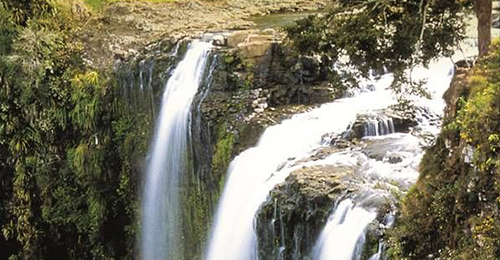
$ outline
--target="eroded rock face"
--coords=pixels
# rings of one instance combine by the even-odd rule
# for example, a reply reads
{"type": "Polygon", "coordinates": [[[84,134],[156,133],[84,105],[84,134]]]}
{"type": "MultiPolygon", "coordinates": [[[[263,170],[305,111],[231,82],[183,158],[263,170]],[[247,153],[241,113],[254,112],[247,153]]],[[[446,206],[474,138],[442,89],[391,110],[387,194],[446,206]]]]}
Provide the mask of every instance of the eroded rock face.
{"type": "Polygon", "coordinates": [[[324,87],[326,78],[326,64],[308,57],[300,57],[291,53],[288,48],[280,43],[278,34],[273,30],[247,30],[222,34],[224,39],[217,39],[228,46],[216,50],[218,61],[214,73],[210,92],[202,106],[202,110],[207,111],[206,116],[212,121],[232,115],[240,121],[246,122],[254,122],[266,126],[274,124],[289,116],[291,111],[304,111],[300,108],[295,109],[289,105],[297,106],[318,104],[333,100],[334,96],[331,88],[324,87]],[[283,105],[289,107],[282,110],[283,105]],[[295,67],[292,71],[289,67],[295,67]],[[284,113],[277,115],[279,111],[284,113]]]}
{"type": "Polygon", "coordinates": [[[320,166],[304,167],[291,173],[284,182],[273,189],[267,202],[262,205],[256,217],[259,257],[260,260],[282,259],[303,260],[308,258],[314,244],[329,216],[336,200],[346,188],[341,183],[342,178],[353,173],[354,169],[346,167],[320,166]]]}

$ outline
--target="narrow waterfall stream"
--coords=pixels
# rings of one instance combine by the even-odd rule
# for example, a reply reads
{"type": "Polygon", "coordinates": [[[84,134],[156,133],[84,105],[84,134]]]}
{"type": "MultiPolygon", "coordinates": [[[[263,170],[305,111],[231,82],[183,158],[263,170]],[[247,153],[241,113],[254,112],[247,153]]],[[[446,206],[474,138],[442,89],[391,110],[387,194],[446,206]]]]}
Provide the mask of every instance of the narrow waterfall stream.
{"type": "MultiPolygon", "coordinates": [[[[356,166],[356,174],[348,181],[355,191],[338,204],[329,221],[317,242],[311,255],[314,260],[344,260],[359,259],[366,227],[377,216],[377,207],[384,201],[391,198],[390,189],[407,188],[415,182],[418,176],[417,167],[422,154],[424,141],[421,136],[438,134],[439,128],[439,119],[444,107],[444,101],[440,98],[449,85],[453,72],[453,63],[447,59],[441,59],[431,64],[429,69],[421,68],[415,69],[412,75],[414,79],[426,79],[428,87],[433,96],[432,100],[415,99],[416,104],[426,113],[417,114],[418,128],[412,133],[395,133],[392,119],[382,116],[365,126],[365,136],[362,141],[367,146],[362,148],[353,147],[333,154],[321,160],[311,162],[307,160],[317,150],[329,145],[324,140],[325,135],[332,134],[339,136],[348,129],[360,114],[373,114],[397,103],[396,99],[388,88],[393,78],[390,74],[362,82],[362,89],[372,89],[371,93],[365,91],[351,97],[340,99],[305,113],[296,115],[280,124],[267,128],[256,146],[243,152],[232,161],[229,168],[227,181],[215,216],[208,248],[205,256],[205,260],[259,260],[255,228],[255,216],[261,204],[266,201],[270,192],[277,184],[282,183],[291,172],[302,167],[314,165],[356,166]],[[368,156],[365,148],[382,155],[378,160],[368,156]],[[395,162],[391,161],[391,157],[398,158],[395,162]]],[[[381,259],[380,253],[370,258],[381,259]]]]}
{"type": "Polygon", "coordinates": [[[313,259],[353,259],[353,255],[357,259],[361,253],[364,241],[363,232],[366,226],[375,219],[376,215],[375,211],[368,211],[361,207],[355,206],[351,199],[346,199],[340,203],[321,234],[318,241],[318,246],[313,252],[313,259]]]}
{"type": "Polygon", "coordinates": [[[179,187],[180,179],[187,169],[187,161],[189,129],[188,123],[190,116],[191,104],[194,97],[197,92],[204,73],[211,44],[197,41],[193,41],[190,45],[183,59],[177,66],[165,87],[153,142],[151,148],[142,200],[140,250],[140,257],[145,260],[166,259],[175,259],[178,250],[179,222],[179,187]]]}

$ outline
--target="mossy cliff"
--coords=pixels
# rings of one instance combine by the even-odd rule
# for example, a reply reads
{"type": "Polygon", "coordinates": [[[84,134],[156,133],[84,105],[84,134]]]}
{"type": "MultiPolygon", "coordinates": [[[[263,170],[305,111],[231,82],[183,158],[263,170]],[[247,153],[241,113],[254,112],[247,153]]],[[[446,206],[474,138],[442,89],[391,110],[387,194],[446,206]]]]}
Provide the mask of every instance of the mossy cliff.
{"type": "MultiPolygon", "coordinates": [[[[216,203],[222,191],[229,164],[233,157],[243,150],[255,144],[265,127],[276,123],[290,114],[284,111],[295,111],[299,109],[281,109],[282,106],[312,104],[332,99],[334,93],[329,91],[325,97],[318,97],[326,93],[324,89],[317,91],[316,87],[322,84],[325,78],[321,62],[308,58],[292,55],[285,45],[277,43],[267,44],[265,50],[258,55],[249,57],[247,51],[243,47],[228,48],[215,48],[209,58],[203,81],[192,105],[191,127],[190,170],[184,177],[181,189],[182,215],[179,225],[183,227],[181,254],[178,259],[199,259],[206,242],[216,203]],[[286,68],[293,66],[299,68],[291,71],[286,68]]],[[[137,122],[142,134],[134,140],[147,145],[150,141],[164,88],[176,65],[183,56],[189,44],[189,39],[173,40],[168,38],[151,45],[142,51],[131,60],[119,62],[116,74],[119,82],[119,96],[125,101],[128,112],[137,122]]],[[[147,148],[130,154],[130,166],[133,170],[137,187],[141,187],[147,148]]],[[[131,193],[135,202],[139,200],[140,188],[131,193]]]]}
{"type": "Polygon", "coordinates": [[[392,233],[389,255],[393,259],[500,259],[500,156],[499,152],[500,140],[500,43],[498,39],[491,47],[489,55],[479,60],[473,69],[458,68],[450,88],[445,95],[447,102],[445,125],[436,143],[426,153],[420,166],[420,177],[417,183],[408,193],[402,201],[402,211],[396,226],[392,233]]]}
{"type": "MultiPolygon", "coordinates": [[[[317,104],[334,99],[334,94],[332,89],[325,90],[321,87],[326,78],[324,64],[312,58],[301,57],[293,53],[284,45],[279,42],[256,42],[254,46],[262,44],[265,49],[257,55],[249,54],[245,46],[233,47],[226,47],[216,50],[214,54],[216,58],[209,90],[199,108],[202,119],[210,136],[206,138],[212,146],[211,167],[215,187],[221,187],[229,163],[234,156],[245,149],[256,144],[259,136],[266,127],[276,123],[290,115],[290,113],[284,112],[277,117],[273,111],[285,111],[286,105],[317,104]],[[295,66],[295,70],[288,69],[295,66]]],[[[251,37],[248,32],[235,32],[241,34],[251,37]]]]}

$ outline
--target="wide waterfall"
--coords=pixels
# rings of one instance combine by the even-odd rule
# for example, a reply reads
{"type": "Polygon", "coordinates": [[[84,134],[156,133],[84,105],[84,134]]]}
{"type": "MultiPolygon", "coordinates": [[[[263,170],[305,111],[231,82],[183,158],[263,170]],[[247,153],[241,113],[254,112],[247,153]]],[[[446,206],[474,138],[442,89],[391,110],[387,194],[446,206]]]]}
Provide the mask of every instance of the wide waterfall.
{"type": "Polygon", "coordinates": [[[164,92],[159,116],[157,122],[156,131],[150,152],[144,189],[142,200],[140,250],[140,257],[144,260],[166,260],[175,259],[178,250],[179,222],[179,186],[182,175],[187,171],[189,126],[190,113],[192,100],[197,92],[204,73],[211,44],[197,41],[193,41],[190,45],[183,59],[176,68],[167,83],[164,92]]]}
{"type": "MultiPolygon", "coordinates": [[[[394,133],[394,127],[390,118],[374,121],[373,130],[365,134],[373,136],[364,138],[371,146],[373,153],[380,153],[385,158],[394,155],[399,161],[371,159],[362,150],[341,152],[316,162],[304,162],[316,150],[327,145],[322,140],[326,134],[334,133],[339,136],[355,121],[358,115],[375,113],[397,103],[396,98],[388,88],[393,78],[389,73],[380,78],[368,80],[361,85],[374,86],[371,92],[362,92],[352,97],[343,98],[302,114],[296,115],[280,124],[268,128],[261,137],[256,147],[248,149],[235,158],[230,165],[227,180],[214,221],[208,249],[205,256],[205,260],[258,260],[257,239],[254,220],[257,211],[275,185],[284,181],[291,172],[301,167],[312,165],[331,165],[359,167],[352,181],[360,189],[367,190],[369,199],[346,199],[340,203],[318,241],[311,255],[315,260],[340,259],[355,259],[362,247],[365,228],[376,216],[376,206],[391,195],[387,190],[378,190],[377,185],[383,182],[385,187],[398,183],[399,187],[409,187],[418,177],[417,165],[421,158],[423,141],[419,137],[409,134],[394,133]]],[[[418,105],[426,107],[432,113],[440,115],[444,106],[441,96],[450,83],[453,65],[451,61],[443,59],[431,64],[430,68],[416,68],[412,76],[416,79],[427,79],[427,85],[435,98],[428,101],[419,99],[415,100],[418,105]]],[[[439,126],[428,122],[427,117],[418,118],[420,131],[438,133],[439,126]]]]}

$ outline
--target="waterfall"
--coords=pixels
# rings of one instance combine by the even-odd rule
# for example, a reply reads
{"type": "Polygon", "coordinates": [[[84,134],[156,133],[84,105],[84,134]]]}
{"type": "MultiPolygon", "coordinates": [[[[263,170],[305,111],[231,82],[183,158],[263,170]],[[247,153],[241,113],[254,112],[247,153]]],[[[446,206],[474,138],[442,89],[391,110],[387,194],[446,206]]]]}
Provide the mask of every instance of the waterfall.
{"type": "MultiPolygon", "coordinates": [[[[257,237],[254,228],[254,218],[261,204],[266,201],[270,191],[278,184],[283,182],[290,172],[309,164],[361,167],[352,180],[360,186],[375,190],[380,186],[392,187],[392,180],[399,181],[405,185],[414,182],[418,176],[416,169],[422,152],[420,139],[409,134],[396,134],[366,138],[370,141],[372,157],[361,150],[337,153],[317,162],[303,163],[317,150],[329,144],[321,141],[326,134],[341,135],[355,120],[358,115],[379,111],[397,103],[396,98],[388,88],[394,78],[388,73],[379,78],[368,80],[361,83],[373,87],[373,92],[361,92],[354,96],[339,99],[308,112],[297,115],[265,130],[256,146],[241,153],[230,163],[227,179],[212,226],[208,249],[205,254],[205,260],[258,260],[257,237]],[[395,148],[390,152],[384,151],[376,145],[395,148]]],[[[375,219],[376,214],[373,210],[376,206],[366,207],[366,201],[359,205],[348,199],[341,202],[315,246],[315,259],[353,259],[360,254],[364,238],[365,227],[375,219]]],[[[448,60],[443,59],[435,63],[428,69],[416,69],[419,75],[412,75],[417,79],[426,78],[435,95],[431,103],[440,103],[432,107],[437,114],[441,114],[444,103],[440,98],[451,80],[451,75],[445,78],[453,64],[448,60]]],[[[391,121],[386,118],[381,121],[377,120],[377,134],[395,132],[391,121]]],[[[434,131],[438,126],[428,124],[424,130],[434,131]]],[[[382,190],[383,196],[390,197],[390,192],[382,190]]],[[[425,106],[427,101],[415,100],[425,106]]],[[[292,245],[282,244],[283,248],[292,245]]]]}
{"type": "Polygon", "coordinates": [[[376,253],[369,258],[368,260],[381,260],[382,258],[382,254],[384,249],[384,245],[382,241],[378,243],[380,244],[379,245],[377,253],[376,253]]]}
{"type": "Polygon", "coordinates": [[[333,259],[338,260],[358,260],[360,259],[364,241],[364,231],[367,225],[375,219],[377,213],[368,211],[354,204],[349,198],[340,203],[334,213],[329,219],[319,238],[318,244],[317,245],[313,252],[313,260],[329,260],[333,259]]]}
{"type": "Polygon", "coordinates": [[[188,137],[190,112],[192,100],[197,92],[205,70],[207,58],[211,47],[209,43],[194,41],[190,45],[183,59],[177,66],[166,85],[158,118],[154,138],[150,152],[142,200],[140,250],[140,257],[144,260],[173,260],[178,253],[179,232],[178,228],[179,222],[179,186],[182,176],[187,169],[188,137]]]}
{"type": "Polygon", "coordinates": [[[252,260],[257,259],[256,244],[257,239],[254,230],[254,217],[259,207],[266,199],[271,189],[277,184],[283,182],[286,177],[294,168],[294,158],[302,158],[310,154],[313,149],[321,146],[324,133],[335,132],[339,133],[343,131],[355,120],[358,113],[368,110],[384,108],[387,104],[387,100],[391,100],[392,94],[387,88],[392,80],[392,76],[387,76],[378,81],[379,90],[377,92],[363,93],[353,98],[340,99],[307,113],[297,115],[279,125],[269,127],[261,137],[256,147],[248,149],[239,155],[231,162],[228,172],[228,178],[215,216],[208,248],[205,260],[252,260]],[[374,99],[373,95],[379,97],[374,99]]]}
{"type": "Polygon", "coordinates": [[[368,119],[364,126],[364,136],[375,136],[391,134],[395,132],[393,120],[392,118],[384,116],[379,116],[377,117],[372,119],[368,119]]]}

